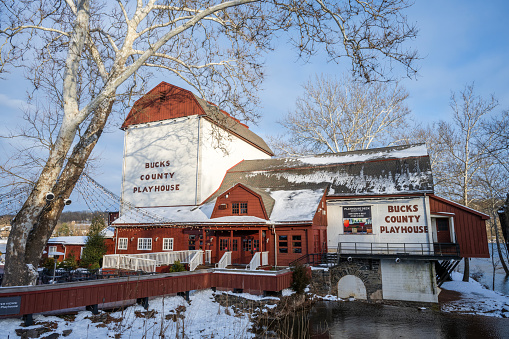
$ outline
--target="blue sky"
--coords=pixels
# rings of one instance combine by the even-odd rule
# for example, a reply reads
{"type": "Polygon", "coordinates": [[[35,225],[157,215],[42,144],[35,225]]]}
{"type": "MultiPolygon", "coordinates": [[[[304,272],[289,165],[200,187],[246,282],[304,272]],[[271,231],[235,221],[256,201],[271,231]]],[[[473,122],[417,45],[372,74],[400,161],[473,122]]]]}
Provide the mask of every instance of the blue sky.
{"type": "MultiPolygon", "coordinates": [[[[508,27],[509,1],[498,0],[486,1],[455,1],[422,0],[416,2],[406,13],[410,21],[415,23],[419,29],[419,36],[408,44],[417,50],[423,59],[418,63],[419,73],[416,79],[405,78],[401,82],[410,94],[408,104],[418,122],[426,123],[450,117],[449,99],[452,91],[459,91],[467,84],[474,82],[478,94],[486,96],[492,93],[499,99],[499,111],[509,109],[509,31],[508,27]]],[[[254,131],[262,136],[281,133],[277,121],[294,106],[295,99],[302,94],[302,84],[317,73],[342,75],[346,70],[345,65],[328,64],[325,57],[319,53],[307,63],[297,59],[295,52],[281,39],[275,52],[267,55],[267,77],[260,94],[262,105],[260,109],[262,118],[257,126],[250,126],[254,131]]],[[[121,180],[123,133],[115,128],[110,128],[111,133],[105,133],[96,148],[95,156],[101,158],[96,180],[119,195],[121,180]]],[[[23,104],[27,85],[16,72],[0,79],[0,117],[3,123],[0,127],[0,133],[4,132],[6,127],[11,127],[21,123],[21,112],[18,107],[23,104]]],[[[162,80],[181,86],[183,85],[170,78],[155,78],[150,86],[155,86],[162,80]]],[[[4,142],[0,141],[0,160],[4,159],[6,151],[4,142]]],[[[83,209],[83,204],[72,204],[73,209],[83,209]]]]}

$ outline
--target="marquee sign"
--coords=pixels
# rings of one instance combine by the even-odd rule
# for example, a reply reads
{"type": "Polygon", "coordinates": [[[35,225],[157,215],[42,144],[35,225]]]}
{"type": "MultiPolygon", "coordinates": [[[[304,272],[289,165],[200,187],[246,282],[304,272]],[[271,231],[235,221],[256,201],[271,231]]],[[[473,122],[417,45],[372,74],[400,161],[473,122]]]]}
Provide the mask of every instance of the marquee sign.
{"type": "Polygon", "coordinates": [[[343,216],[344,234],[372,234],[372,221],[371,206],[343,206],[343,216]]]}

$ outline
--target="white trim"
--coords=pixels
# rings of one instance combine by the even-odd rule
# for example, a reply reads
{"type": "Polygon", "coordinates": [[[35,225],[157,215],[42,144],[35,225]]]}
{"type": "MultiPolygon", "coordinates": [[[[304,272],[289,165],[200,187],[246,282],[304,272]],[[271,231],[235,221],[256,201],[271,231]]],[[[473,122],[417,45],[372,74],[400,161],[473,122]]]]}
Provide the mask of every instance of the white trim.
{"type": "Polygon", "coordinates": [[[163,238],[163,251],[173,251],[174,245],[174,238],[163,238]],[[168,242],[170,246],[166,246],[167,244],[168,242]],[[167,247],[169,248],[166,248],[167,247]]]}
{"type": "Polygon", "coordinates": [[[118,238],[118,249],[121,250],[127,250],[128,248],[128,238],[118,238]]]}
{"type": "Polygon", "coordinates": [[[138,244],[137,249],[140,250],[152,250],[152,238],[138,238],[138,244]]]}
{"type": "Polygon", "coordinates": [[[57,246],[49,246],[48,249],[48,253],[52,253],[57,252],[57,246]]]}

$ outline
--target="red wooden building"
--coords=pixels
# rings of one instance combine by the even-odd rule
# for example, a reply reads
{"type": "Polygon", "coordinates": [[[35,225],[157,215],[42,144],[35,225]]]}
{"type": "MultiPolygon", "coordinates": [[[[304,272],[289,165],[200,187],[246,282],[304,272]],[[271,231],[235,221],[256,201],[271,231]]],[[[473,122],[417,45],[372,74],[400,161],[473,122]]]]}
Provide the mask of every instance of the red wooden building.
{"type": "MultiPolygon", "coordinates": [[[[225,253],[231,253],[232,264],[248,264],[256,253],[263,252],[268,256],[268,265],[284,266],[307,255],[319,253],[337,253],[340,258],[377,260],[386,272],[384,286],[398,285],[386,277],[396,276],[403,265],[393,267],[388,262],[403,255],[411,270],[417,270],[424,276],[434,274],[433,262],[455,260],[465,257],[488,257],[485,223],[486,215],[434,195],[430,161],[425,145],[407,145],[349,152],[287,158],[271,158],[272,152],[265,142],[248,128],[212,104],[195,96],[190,92],[162,82],[133,106],[122,127],[125,132],[122,196],[124,203],[118,219],[112,223],[116,228],[114,253],[127,255],[188,250],[209,251],[211,263],[218,263],[225,253]]],[[[424,300],[435,300],[423,292],[408,291],[408,299],[416,292],[424,300]]],[[[387,286],[387,296],[392,293],[387,286]]]]}

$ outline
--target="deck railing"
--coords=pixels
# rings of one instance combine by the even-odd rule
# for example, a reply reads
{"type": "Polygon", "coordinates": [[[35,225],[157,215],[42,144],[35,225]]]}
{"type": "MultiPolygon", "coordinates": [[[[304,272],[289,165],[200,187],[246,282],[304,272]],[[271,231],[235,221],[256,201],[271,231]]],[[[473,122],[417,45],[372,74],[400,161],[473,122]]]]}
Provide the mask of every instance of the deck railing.
{"type": "Polygon", "coordinates": [[[203,251],[199,250],[190,257],[189,262],[189,269],[190,271],[194,271],[198,266],[203,264],[203,251]]]}
{"type": "Polygon", "coordinates": [[[203,251],[199,250],[189,250],[185,251],[177,251],[159,252],[136,254],[121,254],[105,255],[103,258],[103,268],[123,269],[130,270],[142,270],[146,272],[155,272],[155,267],[166,266],[173,265],[176,261],[180,261],[182,263],[191,263],[191,260],[197,256],[201,256],[201,259],[194,259],[195,261],[200,263],[193,267],[196,268],[199,264],[203,264],[203,251]]]}
{"type": "Polygon", "coordinates": [[[220,260],[216,265],[216,268],[220,268],[223,269],[230,265],[231,265],[231,258],[232,252],[225,252],[220,260]]]}
{"type": "Polygon", "coordinates": [[[256,270],[258,267],[268,265],[268,252],[256,252],[250,262],[246,267],[246,269],[251,270],[256,270]]]}
{"type": "Polygon", "coordinates": [[[351,242],[338,242],[338,254],[343,255],[353,254],[360,255],[403,255],[426,256],[460,256],[459,245],[454,243],[385,243],[351,242]]]}

